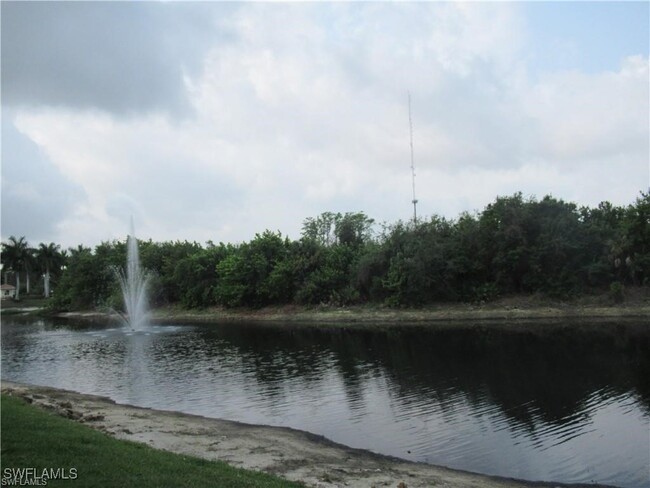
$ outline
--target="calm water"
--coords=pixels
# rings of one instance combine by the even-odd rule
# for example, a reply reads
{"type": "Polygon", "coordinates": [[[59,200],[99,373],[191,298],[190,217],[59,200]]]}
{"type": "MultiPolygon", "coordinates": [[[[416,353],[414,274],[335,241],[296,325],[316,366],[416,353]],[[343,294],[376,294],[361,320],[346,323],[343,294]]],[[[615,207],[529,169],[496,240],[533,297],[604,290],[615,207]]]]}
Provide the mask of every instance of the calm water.
{"type": "Polygon", "coordinates": [[[590,333],[552,324],[540,328],[551,332],[517,332],[486,327],[457,329],[390,328],[382,331],[298,328],[247,325],[155,326],[149,332],[130,335],[106,325],[2,319],[2,378],[108,396],[119,402],[255,423],[287,426],[321,434],[337,442],[403,458],[477,472],[533,480],[611,484],[624,487],[650,486],[650,337],[647,324],[596,325],[590,333]]]}

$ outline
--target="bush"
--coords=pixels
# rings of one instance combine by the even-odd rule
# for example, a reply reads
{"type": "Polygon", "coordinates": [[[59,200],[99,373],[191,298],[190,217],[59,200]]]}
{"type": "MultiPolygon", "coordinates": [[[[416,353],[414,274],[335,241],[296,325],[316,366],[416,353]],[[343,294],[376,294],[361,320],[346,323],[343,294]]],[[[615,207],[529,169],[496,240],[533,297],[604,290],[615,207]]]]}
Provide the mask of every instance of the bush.
{"type": "Polygon", "coordinates": [[[498,298],[499,294],[499,290],[498,286],[494,283],[484,283],[474,289],[474,297],[475,301],[481,303],[493,301],[498,298]]]}
{"type": "Polygon", "coordinates": [[[609,294],[610,298],[613,302],[618,304],[623,302],[625,298],[625,288],[623,284],[617,281],[611,283],[609,289],[609,294]]]}

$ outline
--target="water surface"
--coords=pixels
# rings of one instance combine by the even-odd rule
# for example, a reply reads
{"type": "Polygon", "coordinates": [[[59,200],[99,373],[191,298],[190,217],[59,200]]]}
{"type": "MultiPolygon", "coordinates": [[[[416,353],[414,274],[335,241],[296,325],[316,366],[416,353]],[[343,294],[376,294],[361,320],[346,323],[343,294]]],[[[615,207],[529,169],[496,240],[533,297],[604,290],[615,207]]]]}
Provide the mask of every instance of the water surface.
{"type": "Polygon", "coordinates": [[[496,327],[394,327],[377,330],[346,328],[323,329],[244,324],[221,325],[155,326],[144,332],[133,333],[99,324],[7,318],[2,324],[2,379],[108,396],[118,402],[261,424],[287,426],[321,434],[337,442],[411,460],[482,473],[533,480],[611,484],[631,488],[650,486],[650,341],[647,324],[599,324],[591,327],[544,323],[524,330],[496,327]]]}

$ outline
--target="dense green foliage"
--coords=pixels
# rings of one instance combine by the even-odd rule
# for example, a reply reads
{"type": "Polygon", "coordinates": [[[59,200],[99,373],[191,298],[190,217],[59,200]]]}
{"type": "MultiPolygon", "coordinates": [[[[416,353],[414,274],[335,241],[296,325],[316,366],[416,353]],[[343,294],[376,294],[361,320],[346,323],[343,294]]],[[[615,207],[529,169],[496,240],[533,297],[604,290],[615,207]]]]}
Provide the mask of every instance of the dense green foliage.
{"type": "MultiPolygon", "coordinates": [[[[153,273],[151,300],[156,304],[179,303],[188,308],[215,306],[234,307],[260,307],[273,304],[340,305],[371,302],[397,306],[416,306],[446,301],[483,302],[505,295],[539,293],[561,299],[597,291],[610,293],[614,302],[623,300],[625,286],[648,286],[650,282],[650,195],[642,194],[628,207],[620,207],[604,202],[594,208],[580,207],[549,196],[539,200],[518,195],[500,197],[476,214],[463,213],[455,221],[435,216],[425,220],[385,225],[381,232],[373,232],[374,221],[362,213],[335,214],[330,212],[305,220],[301,239],[291,240],[269,230],[257,235],[250,241],[238,244],[201,245],[187,242],[140,242],[142,265],[153,273]]],[[[58,310],[98,306],[120,307],[114,269],[124,264],[126,251],[124,241],[100,244],[93,250],[81,247],[68,253],[67,264],[56,289],[53,304],[58,310]]],[[[19,270],[21,260],[10,263],[19,270]]]]}
{"type": "MultiPolygon", "coordinates": [[[[234,468],[222,462],[205,460],[154,449],[144,444],[118,440],[88,427],[43,411],[20,400],[2,394],[2,459],[3,477],[14,470],[29,468],[35,468],[40,477],[44,469],[65,472],[69,479],[47,479],[47,486],[120,487],[215,487],[248,488],[299,487],[303,484],[286,481],[271,475],[234,468]]],[[[35,481],[33,474],[22,478],[23,486],[35,481]]]]}

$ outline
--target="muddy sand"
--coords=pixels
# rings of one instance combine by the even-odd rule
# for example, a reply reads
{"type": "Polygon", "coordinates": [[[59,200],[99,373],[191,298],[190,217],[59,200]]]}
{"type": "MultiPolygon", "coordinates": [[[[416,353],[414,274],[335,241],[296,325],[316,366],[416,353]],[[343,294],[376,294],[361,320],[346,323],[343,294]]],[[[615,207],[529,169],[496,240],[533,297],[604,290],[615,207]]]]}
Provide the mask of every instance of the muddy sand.
{"type": "Polygon", "coordinates": [[[338,487],[477,487],[509,487],[560,486],[556,483],[535,483],[480,475],[419,463],[410,462],[336,444],[323,437],[294,429],[247,424],[168,411],[163,411],[118,404],[108,398],[52,388],[2,381],[2,392],[22,398],[32,404],[87,425],[117,438],[144,443],[155,448],[211,460],[221,460],[237,467],[271,473],[290,480],[303,482],[306,486],[323,488],[338,487]]]}

